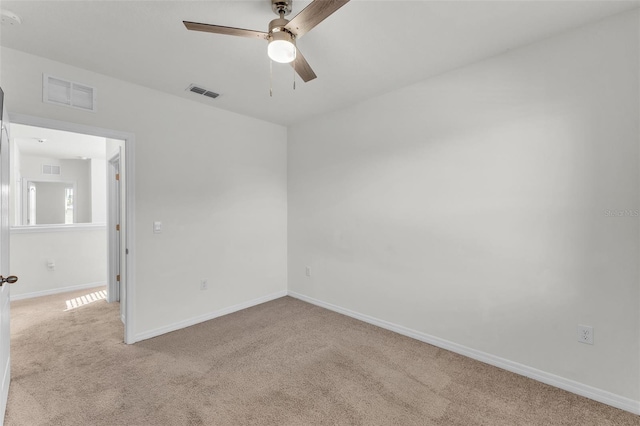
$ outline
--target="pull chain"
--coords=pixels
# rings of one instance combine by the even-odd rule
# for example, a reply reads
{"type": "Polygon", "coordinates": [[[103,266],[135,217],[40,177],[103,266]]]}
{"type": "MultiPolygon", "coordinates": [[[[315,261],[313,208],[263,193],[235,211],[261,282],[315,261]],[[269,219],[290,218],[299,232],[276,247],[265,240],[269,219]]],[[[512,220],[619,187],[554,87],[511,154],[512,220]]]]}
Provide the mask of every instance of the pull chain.
{"type": "Polygon", "coordinates": [[[270,91],[270,97],[274,96],[273,95],[273,62],[274,61],[270,60],[270,88],[269,93],[270,91]]]}
{"type": "MultiPolygon", "coordinates": [[[[294,58],[293,67],[293,90],[296,90],[296,63],[294,58]]],[[[296,49],[296,53],[297,55],[297,51],[296,49]]]]}

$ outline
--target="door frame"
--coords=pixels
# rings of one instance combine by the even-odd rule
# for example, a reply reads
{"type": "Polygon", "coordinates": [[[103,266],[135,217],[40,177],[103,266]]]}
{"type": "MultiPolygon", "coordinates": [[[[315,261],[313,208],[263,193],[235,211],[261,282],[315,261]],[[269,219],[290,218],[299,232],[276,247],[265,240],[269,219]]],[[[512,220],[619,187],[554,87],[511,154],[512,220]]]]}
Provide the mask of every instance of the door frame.
{"type": "MultiPolygon", "coordinates": [[[[121,222],[121,194],[119,177],[120,171],[121,153],[119,148],[118,153],[107,159],[107,206],[108,210],[107,217],[108,253],[108,274],[107,281],[108,285],[107,302],[121,302],[120,282],[116,279],[120,272],[120,267],[122,254],[120,249],[121,245],[120,232],[117,227],[121,222]]],[[[125,313],[121,308],[121,318],[125,323],[125,313]]]]}
{"type": "Polygon", "coordinates": [[[108,302],[120,302],[119,286],[115,276],[120,272],[120,261],[119,257],[120,251],[117,247],[119,244],[116,225],[120,223],[119,217],[120,203],[120,192],[116,184],[116,174],[118,173],[120,158],[120,152],[107,159],[107,206],[108,210],[107,215],[108,257],[108,271],[107,284],[108,288],[107,297],[108,302]]]}
{"type": "MultiPolygon", "coordinates": [[[[0,87],[0,146],[0,160],[1,164],[0,171],[0,208],[1,212],[0,217],[0,274],[10,275],[9,207],[10,163],[11,165],[10,148],[10,120],[6,111],[6,106],[3,101],[4,93],[0,87]]],[[[4,417],[6,410],[11,379],[10,322],[10,283],[5,283],[0,289],[0,334],[0,355],[0,392],[0,425],[4,425],[4,417]]]]}
{"type": "Polygon", "coordinates": [[[129,344],[136,343],[135,326],[135,299],[136,295],[135,280],[136,261],[135,238],[135,135],[132,133],[67,122],[22,114],[9,112],[9,119],[13,123],[41,127],[90,135],[112,139],[124,140],[124,170],[120,170],[123,176],[125,196],[125,212],[124,223],[121,229],[121,241],[123,241],[126,255],[122,257],[121,271],[125,271],[120,277],[127,290],[125,312],[126,322],[124,326],[124,343],[129,344]]]}

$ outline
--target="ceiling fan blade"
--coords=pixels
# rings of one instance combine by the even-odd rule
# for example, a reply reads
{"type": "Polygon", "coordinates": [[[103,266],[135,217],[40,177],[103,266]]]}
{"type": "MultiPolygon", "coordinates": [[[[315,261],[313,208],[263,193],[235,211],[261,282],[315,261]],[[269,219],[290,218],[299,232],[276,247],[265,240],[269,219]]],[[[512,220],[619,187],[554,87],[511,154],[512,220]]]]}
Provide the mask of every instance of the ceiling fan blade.
{"type": "Polygon", "coordinates": [[[252,38],[267,39],[268,34],[264,32],[244,29],[222,26],[186,21],[182,21],[188,30],[205,32],[252,38]]]}
{"type": "Polygon", "coordinates": [[[296,54],[296,58],[292,63],[291,61],[291,66],[295,68],[296,73],[301,77],[304,82],[307,82],[316,78],[317,77],[315,73],[310,66],[298,48],[296,54]]]}
{"type": "Polygon", "coordinates": [[[285,27],[296,35],[297,39],[309,31],[349,1],[350,0],[314,0],[288,23],[285,27]]]}

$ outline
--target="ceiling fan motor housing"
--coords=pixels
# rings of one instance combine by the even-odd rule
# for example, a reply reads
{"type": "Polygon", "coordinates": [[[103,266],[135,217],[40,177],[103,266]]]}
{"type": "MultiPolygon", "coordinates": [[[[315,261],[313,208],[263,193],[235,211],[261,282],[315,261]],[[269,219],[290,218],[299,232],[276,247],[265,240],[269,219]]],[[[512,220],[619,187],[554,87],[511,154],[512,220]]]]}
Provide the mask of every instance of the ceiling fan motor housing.
{"type": "Polygon", "coordinates": [[[269,34],[271,34],[277,32],[286,32],[292,35],[293,37],[293,33],[285,28],[289,21],[286,19],[282,18],[278,18],[273,20],[269,23],[269,34]]]}
{"type": "Polygon", "coordinates": [[[295,45],[295,36],[292,32],[285,28],[286,25],[289,21],[283,18],[278,18],[273,20],[269,23],[268,40],[285,40],[290,42],[295,45]]]}

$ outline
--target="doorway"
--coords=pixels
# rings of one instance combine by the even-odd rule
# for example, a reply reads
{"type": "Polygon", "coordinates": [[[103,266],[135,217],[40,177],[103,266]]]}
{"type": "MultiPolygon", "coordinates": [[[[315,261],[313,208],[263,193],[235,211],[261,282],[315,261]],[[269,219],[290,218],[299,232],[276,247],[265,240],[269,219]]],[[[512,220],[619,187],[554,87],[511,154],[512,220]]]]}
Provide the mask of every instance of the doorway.
{"type": "MultiPolygon", "coordinates": [[[[18,114],[11,114],[12,123],[40,128],[85,135],[95,138],[100,138],[106,142],[102,166],[98,167],[99,161],[92,162],[93,185],[101,186],[105,196],[103,202],[87,199],[88,189],[83,190],[78,184],[71,199],[69,191],[65,192],[67,203],[66,208],[76,210],[64,217],[68,222],[70,217],[82,217],[86,218],[75,223],[66,223],[51,225],[36,223],[31,225],[23,224],[11,229],[18,232],[36,232],[35,229],[50,228],[63,232],[77,230],[93,229],[99,227],[106,228],[106,235],[104,243],[106,247],[106,277],[108,301],[120,301],[121,318],[124,323],[124,342],[130,344],[135,342],[133,306],[134,282],[133,268],[134,264],[133,239],[134,222],[133,171],[134,135],[127,133],[80,125],[18,114]],[[95,219],[100,211],[104,212],[97,224],[87,217],[95,219]]],[[[15,218],[24,216],[17,206],[26,204],[19,197],[29,198],[29,193],[25,196],[15,193],[16,211],[12,213],[15,218]]],[[[42,164],[42,171],[60,172],[60,168],[56,168],[56,164],[42,164]]],[[[46,201],[35,200],[33,204],[37,207],[46,201]]],[[[77,160],[91,160],[79,154],[77,160]]],[[[54,268],[57,266],[53,260],[50,267],[54,268]]],[[[17,186],[12,186],[11,190],[16,190],[17,186]]]]}

